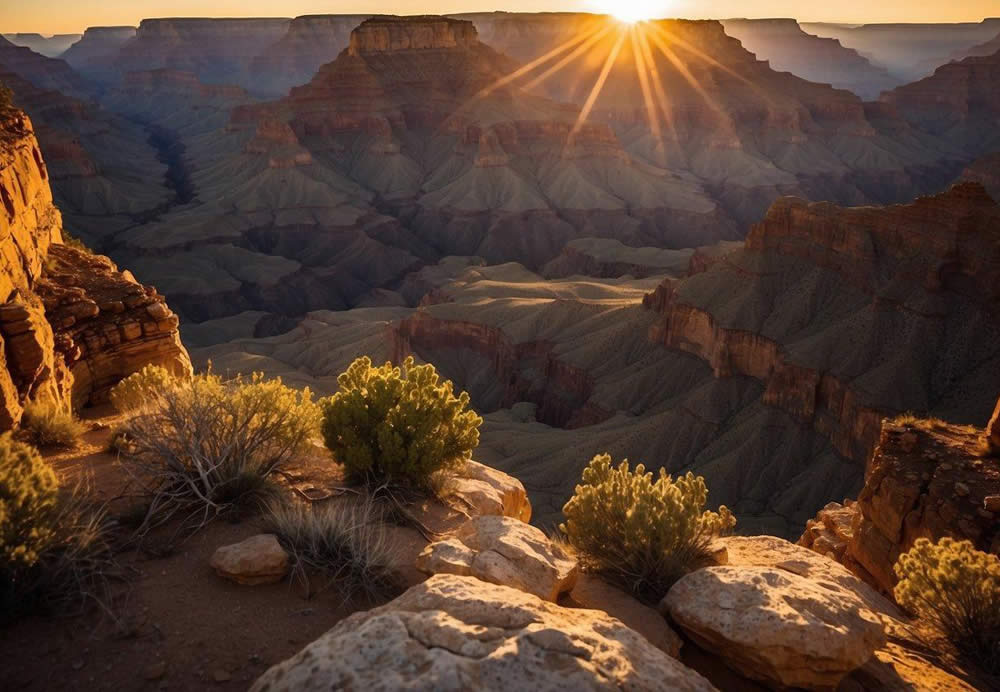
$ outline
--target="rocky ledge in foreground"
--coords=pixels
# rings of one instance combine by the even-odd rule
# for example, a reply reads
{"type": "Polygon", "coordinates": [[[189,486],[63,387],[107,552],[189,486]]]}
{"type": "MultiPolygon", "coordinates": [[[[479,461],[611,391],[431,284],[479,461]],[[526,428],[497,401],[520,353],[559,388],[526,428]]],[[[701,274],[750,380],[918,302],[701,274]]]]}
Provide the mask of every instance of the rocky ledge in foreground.
{"type": "Polygon", "coordinates": [[[986,429],[905,417],[883,423],[878,445],[869,461],[865,484],[856,502],[832,503],[819,512],[815,520],[810,521],[799,543],[836,559],[882,591],[891,592],[896,583],[893,567],[900,554],[910,549],[919,537],[936,541],[945,536],[972,541],[976,548],[1000,556],[1000,401],[986,429]]]}

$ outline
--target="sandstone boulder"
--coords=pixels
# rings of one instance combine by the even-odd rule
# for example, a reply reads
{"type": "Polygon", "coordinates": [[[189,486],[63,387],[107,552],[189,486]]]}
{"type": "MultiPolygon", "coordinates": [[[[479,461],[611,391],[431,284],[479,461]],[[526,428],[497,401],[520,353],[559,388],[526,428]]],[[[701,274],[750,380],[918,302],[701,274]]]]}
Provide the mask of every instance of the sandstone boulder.
{"type": "Polygon", "coordinates": [[[273,534],[260,534],[235,544],[220,547],[215,552],[209,562],[219,576],[239,584],[252,585],[275,583],[282,580],[289,571],[289,557],[273,534]]]}
{"type": "Polygon", "coordinates": [[[460,501],[473,516],[492,515],[512,517],[526,523],[531,520],[531,505],[523,485],[519,480],[507,474],[480,463],[469,460],[461,474],[449,480],[449,499],[460,501]]]}
{"type": "Polygon", "coordinates": [[[406,689],[444,691],[475,690],[511,692],[515,690],[626,690],[649,692],[672,690],[715,690],[707,680],[656,648],[619,621],[599,611],[563,608],[520,591],[456,575],[436,575],[384,606],[350,616],[292,658],[271,668],[250,688],[255,692],[290,690],[305,692],[335,689],[362,689],[372,692],[406,689]]]}
{"type": "Polygon", "coordinates": [[[491,583],[512,587],[554,602],[560,594],[573,588],[578,575],[577,562],[556,544],[552,542],[538,529],[514,518],[498,516],[483,516],[470,521],[458,529],[454,536],[428,545],[417,558],[417,568],[429,574],[455,574],[475,577],[491,583]]]}
{"type": "Polygon", "coordinates": [[[812,580],[775,567],[716,566],[698,570],[683,577],[672,587],[665,600],[671,616],[700,647],[721,657],[725,663],[747,677],[782,686],[815,689],[833,688],[848,674],[866,663],[886,641],[883,625],[859,598],[823,587],[812,580]]]}
{"type": "Polygon", "coordinates": [[[654,609],[642,603],[624,591],[610,584],[593,574],[581,572],[574,587],[568,596],[573,605],[585,608],[600,610],[620,620],[627,626],[642,635],[652,644],[674,658],[679,658],[682,641],[661,615],[654,609]]]}
{"type": "Polygon", "coordinates": [[[760,535],[756,536],[731,536],[718,539],[727,548],[730,566],[774,567],[811,580],[819,587],[838,593],[859,598],[868,609],[881,616],[897,619],[903,617],[897,606],[838,562],[815,551],[774,536],[760,535]]]}

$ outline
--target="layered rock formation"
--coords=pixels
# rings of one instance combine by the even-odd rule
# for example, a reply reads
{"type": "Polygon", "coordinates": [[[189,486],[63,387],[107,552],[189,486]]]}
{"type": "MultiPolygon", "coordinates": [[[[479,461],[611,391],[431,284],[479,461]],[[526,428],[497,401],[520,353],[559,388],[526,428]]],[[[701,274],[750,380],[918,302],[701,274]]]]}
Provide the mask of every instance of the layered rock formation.
{"type": "Polygon", "coordinates": [[[868,465],[865,485],[856,502],[828,506],[808,526],[799,543],[835,558],[881,590],[890,594],[896,582],[893,567],[900,554],[910,549],[919,537],[935,541],[945,536],[972,541],[978,549],[1000,555],[1000,470],[995,455],[1000,446],[995,439],[1000,426],[995,417],[986,429],[908,417],[887,421],[882,427],[879,442],[868,465]]]}
{"type": "Polygon", "coordinates": [[[361,15],[305,15],[292,19],[284,36],[266,48],[253,59],[250,70],[254,79],[253,92],[276,97],[285,95],[290,88],[307,83],[322,65],[334,60],[348,45],[352,31],[368,17],[361,15]]]}
{"type": "Polygon", "coordinates": [[[773,69],[790,72],[809,81],[830,84],[836,88],[849,90],[866,100],[876,100],[881,92],[899,85],[900,81],[892,76],[883,68],[877,67],[856,51],[842,46],[837,39],[816,37],[803,31],[795,19],[730,19],[722,22],[727,34],[739,40],[744,47],[760,59],[768,61],[773,69]]]}
{"type": "Polygon", "coordinates": [[[163,68],[195,73],[201,81],[210,84],[234,84],[254,89],[254,79],[251,68],[254,58],[280,39],[288,29],[290,20],[281,18],[241,19],[163,18],[141,21],[133,39],[121,45],[113,62],[113,68],[121,75],[134,71],[144,71],[163,68]]]}
{"type": "Polygon", "coordinates": [[[33,84],[38,88],[57,92],[65,96],[76,98],[86,98],[87,82],[69,67],[65,61],[46,57],[26,47],[19,46],[0,36],[0,63],[4,72],[12,73],[33,84]]]}
{"type": "Polygon", "coordinates": [[[101,83],[106,83],[116,78],[117,74],[114,64],[120,49],[136,36],[136,27],[128,26],[103,26],[101,27],[90,27],[86,29],[81,39],[72,45],[60,56],[75,69],[90,78],[101,83]]]}
{"type": "Polygon", "coordinates": [[[62,245],[62,219],[52,200],[47,169],[27,117],[15,111],[2,124],[3,143],[0,152],[0,198],[4,204],[0,214],[0,253],[4,260],[0,272],[0,332],[3,342],[3,366],[0,370],[0,427],[8,429],[18,422],[26,404],[36,399],[81,404],[100,401],[114,383],[149,363],[162,364],[178,374],[190,373],[190,361],[177,335],[177,320],[153,289],[138,285],[130,275],[118,273],[110,260],[62,245]]]}
{"type": "Polygon", "coordinates": [[[928,132],[945,135],[974,156],[994,151],[1000,148],[1000,135],[997,130],[1000,123],[1000,98],[997,87],[1000,82],[1000,46],[991,55],[970,57],[958,62],[953,62],[940,66],[931,76],[883,94],[882,101],[892,106],[910,123],[928,132]]]}

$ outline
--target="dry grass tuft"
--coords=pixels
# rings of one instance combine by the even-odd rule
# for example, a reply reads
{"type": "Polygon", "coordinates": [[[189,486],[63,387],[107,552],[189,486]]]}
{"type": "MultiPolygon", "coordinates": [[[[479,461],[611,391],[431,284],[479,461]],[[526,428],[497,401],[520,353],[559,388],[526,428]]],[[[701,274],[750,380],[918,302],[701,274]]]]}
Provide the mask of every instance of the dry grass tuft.
{"type": "Polygon", "coordinates": [[[71,448],[77,446],[79,439],[86,430],[86,426],[77,419],[67,406],[51,401],[30,403],[25,409],[21,424],[21,431],[31,443],[39,447],[60,447],[71,448]]]}
{"type": "Polygon", "coordinates": [[[342,590],[345,602],[359,596],[369,599],[384,598],[396,589],[389,566],[392,556],[385,532],[384,513],[369,499],[360,502],[329,501],[318,504],[308,504],[300,502],[276,502],[269,507],[264,518],[264,530],[276,535],[279,541],[294,558],[296,574],[308,587],[311,573],[320,576],[325,582],[320,590],[336,585],[342,590]]]}

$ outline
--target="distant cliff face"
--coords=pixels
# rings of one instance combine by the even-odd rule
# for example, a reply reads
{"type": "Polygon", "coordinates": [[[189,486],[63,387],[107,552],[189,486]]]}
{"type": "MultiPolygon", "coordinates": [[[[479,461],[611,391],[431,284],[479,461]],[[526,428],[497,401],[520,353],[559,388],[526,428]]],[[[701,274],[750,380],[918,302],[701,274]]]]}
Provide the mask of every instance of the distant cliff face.
{"type": "Polygon", "coordinates": [[[645,303],[663,316],[650,335],[668,347],[690,352],[709,363],[718,377],[751,376],[764,384],[763,402],[784,410],[828,439],[839,453],[863,466],[878,441],[883,417],[908,410],[935,412],[949,419],[981,423],[995,391],[1000,391],[1000,369],[995,365],[983,379],[962,383],[985,362],[1000,364],[1000,342],[996,341],[995,317],[1000,308],[1000,208],[977,183],[963,183],[942,194],[891,207],[840,208],[830,204],[783,199],[776,202],[761,223],[754,225],[743,249],[725,256],[683,280],[667,280],[645,303]]]}
{"type": "Polygon", "coordinates": [[[837,88],[850,90],[865,100],[876,100],[881,92],[899,85],[900,80],[891,76],[884,68],[877,67],[856,51],[845,47],[836,39],[818,37],[804,32],[795,19],[766,19],[756,20],[735,19],[723,21],[726,33],[738,39],[744,47],[762,60],[767,60],[775,70],[786,71],[813,82],[827,83],[837,88]]]}
{"type": "Polygon", "coordinates": [[[109,259],[62,245],[62,219],[52,200],[49,175],[28,117],[16,113],[0,126],[4,135],[0,150],[0,332],[3,356],[0,360],[0,429],[9,429],[19,421],[26,402],[39,399],[71,401],[78,405],[102,400],[114,383],[148,363],[162,364],[179,375],[190,371],[190,362],[177,334],[177,319],[153,289],[139,285],[126,273],[120,273],[109,259]]]}
{"type": "Polygon", "coordinates": [[[86,29],[81,39],[69,47],[60,57],[81,73],[92,79],[103,82],[113,79],[116,75],[113,65],[119,50],[136,35],[136,27],[126,26],[114,26],[110,27],[91,27],[86,29]]]}

